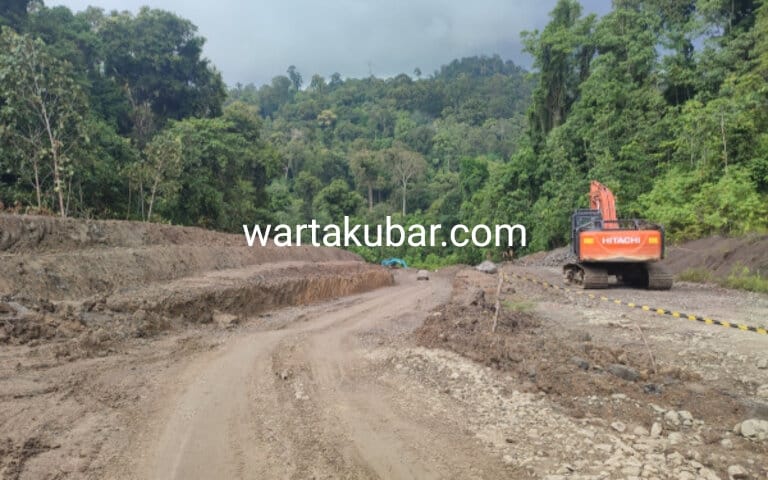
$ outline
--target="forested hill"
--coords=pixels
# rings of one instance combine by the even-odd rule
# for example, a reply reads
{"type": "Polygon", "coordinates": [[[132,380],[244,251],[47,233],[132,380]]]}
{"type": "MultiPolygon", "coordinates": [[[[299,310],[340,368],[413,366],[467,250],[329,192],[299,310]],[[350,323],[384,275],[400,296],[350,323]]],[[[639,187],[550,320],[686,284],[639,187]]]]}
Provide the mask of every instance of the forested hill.
{"type": "Polygon", "coordinates": [[[413,77],[403,74],[390,78],[342,79],[338,72],[328,79],[314,74],[305,87],[301,73],[292,65],[285,76],[276,76],[270,84],[260,87],[239,85],[229,91],[229,101],[255,105],[264,119],[264,134],[279,153],[283,180],[272,185],[273,210],[280,220],[293,223],[313,218],[327,222],[344,215],[361,215],[368,221],[376,221],[394,213],[413,214],[411,221],[419,221],[421,212],[432,220],[439,220],[452,224],[461,221],[462,192],[470,194],[484,183],[488,175],[488,165],[505,163],[516,153],[525,136],[525,117],[534,83],[524,70],[510,62],[495,56],[457,59],[425,79],[417,68],[413,77]]]}
{"type": "MultiPolygon", "coordinates": [[[[336,73],[326,77],[291,66],[268,85],[226,87],[216,69],[201,54],[204,41],[190,22],[172,13],[146,8],[137,13],[107,13],[94,7],[78,13],[28,0],[10,0],[0,5],[0,136],[0,199],[7,207],[89,217],[145,219],[240,231],[243,223],[334,221],[347,214],[370,224],[394,213],[404,223],[524,223],[534,249],[566,244],[571,210],[586,205],[589,179],[598,179],[616,191],[621,216],[645,217],[664,224],[674,240],[719,233],[736,234],[768,228],[768,7],[755,0],[614,0],[612,11],[601,17],[583,14],[576,0],[559,0],[545,29],[523,34],[523,40],[534,61],[532,74],[494,55],[453,60],[432,74],[416,70],[392,77],[352,79],[336,73]]],[[[371,258],[392,254],[428,263],[477,260],[486,253],[475,248],[361,251],[371,258]]]]}

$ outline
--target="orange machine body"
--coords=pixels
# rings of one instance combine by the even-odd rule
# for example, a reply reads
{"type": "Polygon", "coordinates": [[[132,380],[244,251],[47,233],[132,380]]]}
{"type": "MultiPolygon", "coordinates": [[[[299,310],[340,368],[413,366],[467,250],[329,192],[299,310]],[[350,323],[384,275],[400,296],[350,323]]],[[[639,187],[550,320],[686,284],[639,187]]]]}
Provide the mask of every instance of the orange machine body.
{"type": "Polygon", "coordinates": [[[614,227],[606,230],[592,230],[579,232],[579,259],[583,262],[645,262],[662,260],[663,254],[663,239],[661,230],[642,230],[622,229],[614,227]]]}

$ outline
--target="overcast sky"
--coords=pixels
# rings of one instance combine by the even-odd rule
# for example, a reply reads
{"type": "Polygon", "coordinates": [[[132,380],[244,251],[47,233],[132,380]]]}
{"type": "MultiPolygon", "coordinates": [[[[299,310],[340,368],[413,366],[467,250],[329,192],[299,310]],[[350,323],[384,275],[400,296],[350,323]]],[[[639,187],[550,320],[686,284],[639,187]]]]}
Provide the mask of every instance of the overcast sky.
{"type": "MultiPolygon", "coordinates": [[[[260,85],[285,72],[289,65],[294,64],[307,82],[314,72],[326,76],[338,71],[343,77],[388,76],[400,73],[411,74],[418,66],[426,76],[453,59],[478,54],[498,54],[526,67],[530,66],[530,60],[521,52],[520,31],[543,28],[556,0],[378,0],[303,0],[281,1],[223,0],[46,0],[48,6],[65,5],[74,11],[81,11],[91,4],[107,10],[129,10],[135,12],[143,5],[171,11],[192,21],[206,39],[205,54],[222,73],[227,84],[252,82],[260,85]]],[[[610,0],[581,0],[586,12],[604,13],[610,9],[610,0]]]]}

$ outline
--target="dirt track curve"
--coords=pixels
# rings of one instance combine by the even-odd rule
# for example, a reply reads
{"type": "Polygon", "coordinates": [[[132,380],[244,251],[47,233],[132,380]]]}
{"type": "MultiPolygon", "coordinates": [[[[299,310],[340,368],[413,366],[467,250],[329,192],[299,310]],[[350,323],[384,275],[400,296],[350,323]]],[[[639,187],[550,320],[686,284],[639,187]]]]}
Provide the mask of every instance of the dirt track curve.
{"type": "Polygon", "coordinates": [[[382,380],[366,358],[365,333],[413,328],[429,310],[448,298],[451,283],[444,277],[428,282],[416,282],[412,276],[402,276],[398,286],[337,301],[305,313],[303,320],[278,330],[245,332],[223,348],[203,355],[188,364],[142,420],[147,428],[139,428],[131,452],[146,452],[138,458],[126,457],[107,476],[118,478],[196,479],[219,478],[483,478],[501,476],[500,465],[481,450],[468,448],[466,436],[452,429],[449,423],[431,418],[419,405],[433,403],[432,399],[411,391],[408,398],[393,398],[398,392],[382,380]]]}

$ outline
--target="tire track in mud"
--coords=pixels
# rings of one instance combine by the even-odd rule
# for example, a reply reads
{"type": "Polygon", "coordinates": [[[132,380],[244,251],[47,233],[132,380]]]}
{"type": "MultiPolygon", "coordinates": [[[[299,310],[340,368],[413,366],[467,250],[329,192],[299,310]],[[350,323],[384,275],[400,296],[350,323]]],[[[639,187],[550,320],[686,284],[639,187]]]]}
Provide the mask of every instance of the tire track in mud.
{"type": "Polygon", "coordinates": [[[376,372],[369,367],[360,335],[371,329],[388,329],[399,316],[415,314],[422,316],[451,290],[445,279],[424,284],[411,279],[396,286],[306,310],[305,322],[291,324],[281,330],[250,333],[192,362],[179,380],[174,394],[159,401],[164,402],[141,437],[139,448],[153,454],[136,462],[131,475],[114,475],[119,478],[323,478],[484,478],[502,475],[502,467],[481,452],[468,448],[466,435],[452,434],[445,428],[435,430],[435,419],[427,419],[418,407],[432,401],[428,398],[394,399],[402,393],[377,380],[376,372]]]}

